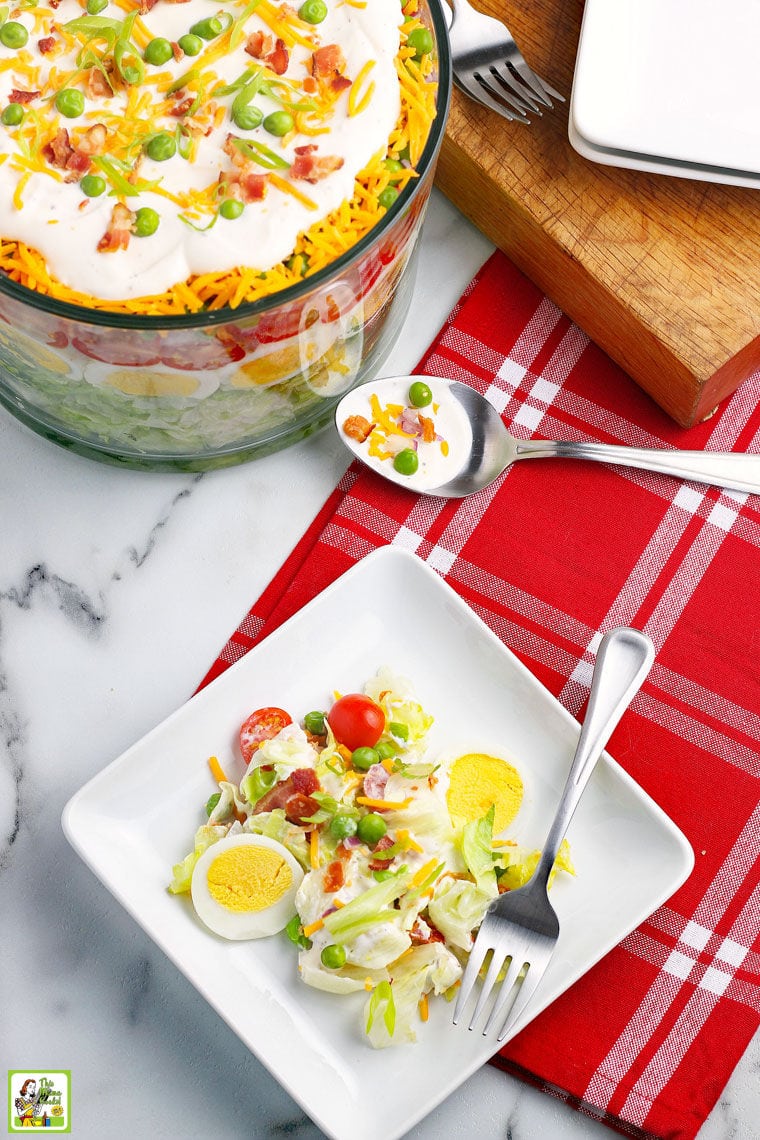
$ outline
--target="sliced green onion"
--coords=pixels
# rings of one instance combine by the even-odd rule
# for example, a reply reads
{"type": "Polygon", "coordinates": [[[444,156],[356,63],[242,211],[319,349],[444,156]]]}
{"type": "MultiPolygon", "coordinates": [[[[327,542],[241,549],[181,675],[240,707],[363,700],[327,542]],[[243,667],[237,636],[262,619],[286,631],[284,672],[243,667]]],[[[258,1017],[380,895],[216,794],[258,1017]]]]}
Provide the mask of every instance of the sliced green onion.
{"type": "Polygon", "coordinates": [[[233,144],[239,151],[265,168],[271,170],[288,169],[290,165],[287,161],[264,145],[251,139],[232,138],[233,144]]]}

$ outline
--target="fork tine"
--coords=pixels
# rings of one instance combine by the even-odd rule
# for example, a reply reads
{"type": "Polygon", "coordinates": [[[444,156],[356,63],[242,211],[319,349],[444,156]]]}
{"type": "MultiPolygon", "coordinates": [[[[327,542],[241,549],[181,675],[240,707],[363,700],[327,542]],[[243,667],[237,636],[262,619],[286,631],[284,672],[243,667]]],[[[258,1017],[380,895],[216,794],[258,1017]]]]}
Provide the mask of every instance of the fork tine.
{"type": "Polygon", "coordinates": [[[504,1009],[511,997],[516,1000],[514,990],[519,978],[519,974],[525,964],[525,951],[521,948],[519,952],[513,954],[507,974],[502,983],[492,1010],[483,1030],[483,1036],[486,1036],[495,1025],[500,1024],[504,1009]]]}
{"type": "Polygon", "coordinates": [[[471,1017],[468,1028],[473,1031],[485,1007],[492,992],[498,976],[502,969],[507,956],[504,952],[494,947],[492,956],[488,971],[482,983],[477,1003],[471,1017]]]}
{"type": "Polygon", "coordinates": [[[461,74],[455,77],[456,83],[474,100],[488,107],[509,120],[516,120],[528,124],[529,120],[524,114],[509,108],[505,102],[495,96],[485,85],[468,75],[461,74]]]}
{"type": "Polygon", "coordinates": [[[517,106],[526,113],[530,111],[541,116],[541,106],[547,106],[544,102],[539,103],[530,90],[523,85],[520,81],[516,80],[507,63],[500,67],[494,64],[490,68],[490,75],[500,84],[499,96],[512,104],[517,106]]]}
{"type": "Polygon", "coordinates": [[[467,965],[461,979],[453,1016],[453,1024],[456,1025],[471,993],[489,948],[485,940],[476,940],[470,952],[467,965]]]}
{"type": "Polygon", "coordinates": [[[505,1019],[497,1036],[497,1040],[500,1044],[512,1028],[525,1007],[532,997],[545,973],[545,969],[532,965],[528,969],[515,998],[514,1002],[505,1019]]]}
{"type": "Polygon", "coordinates": [[[533,71],[518,51],[508,62],[519,78],[541,102],[545,106],[553,108],[552,98],[565,103],[564,96],[550,86],[533,71]]]}

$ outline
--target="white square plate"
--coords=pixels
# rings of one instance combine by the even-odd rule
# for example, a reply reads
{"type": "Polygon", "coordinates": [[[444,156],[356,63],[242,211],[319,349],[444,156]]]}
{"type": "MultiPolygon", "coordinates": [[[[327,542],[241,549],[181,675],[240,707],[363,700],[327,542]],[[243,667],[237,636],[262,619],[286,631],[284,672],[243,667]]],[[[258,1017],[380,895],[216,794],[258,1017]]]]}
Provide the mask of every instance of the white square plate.
{"type": "MultiPolygon", "coordinates": [[[[229,774],[243,774],[235,743],[238,727],[253,708],[274,703],[298,714],[326,703],[333,689],[355,690],[384,663],[410,678],[424,707],[436,717],[430,745],[453,756],[459,751],[488,751],[515,756],[525,783],[525,800],[511,833],[523,843],[541,846],[558,800],[579,732],[577,723],[446,583],[418,557],[387,546],[364,559],[211,684],[84,786],[67,804],[62,820],[67,838],[95,873],[320,1127],[335,1140],[389,1140],[401,1136],[487,1060],[495,1050],[488,1039],[451,1024],[452,1008],[442,1001],[431,1002],[431,1019],[420,1027],[418,1043],[374,1052],[362,1038],[360,1013],[366,994],[333,997],[298,982],[295,950],[280,936],[239,944],[218,939],[200,925],[188,900],[167,893],[172,868],[190,849],[202,806],[213,789],[206,758],[214,753],[229,774]]],[[[594,773],[568,833],[578,877],[560,876],[551,894],[562,925],[559,945],[546,976],[517,1029],[524,1026],[674,892],[693,868],[692,848],[674,824],[615,762],[604,756],[594,773]]]]}
{"type": "Polygon", "coordinates": [[[575,68],[568,135],[575,150],[595,162],[711,181],[760,187],[760,149],[757,144],[760,91],[757,82],[757,43],[760,38],[760,6],[756,0],[734,0],[720,8],[709,0],[586,0],[575,68]]]}

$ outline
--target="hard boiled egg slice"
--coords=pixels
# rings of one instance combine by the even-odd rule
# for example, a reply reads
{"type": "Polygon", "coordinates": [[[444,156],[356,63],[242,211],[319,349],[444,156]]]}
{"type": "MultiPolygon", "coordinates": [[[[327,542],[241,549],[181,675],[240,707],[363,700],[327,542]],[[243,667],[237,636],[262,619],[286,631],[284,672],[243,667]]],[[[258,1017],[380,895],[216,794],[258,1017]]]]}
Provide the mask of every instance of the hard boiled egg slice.
{"type": "Polygon", "coordinates": [[[211,930],[225,938],[236,940],[252,939],[271,935],[281,931],[296,912],[294,898],[305,874],[297,861],[283,845],[267,837],[249,834],[239,834],[226,837],[212,844],[198,860],[192,876],[191,897],[198,916],[211,930]]]}

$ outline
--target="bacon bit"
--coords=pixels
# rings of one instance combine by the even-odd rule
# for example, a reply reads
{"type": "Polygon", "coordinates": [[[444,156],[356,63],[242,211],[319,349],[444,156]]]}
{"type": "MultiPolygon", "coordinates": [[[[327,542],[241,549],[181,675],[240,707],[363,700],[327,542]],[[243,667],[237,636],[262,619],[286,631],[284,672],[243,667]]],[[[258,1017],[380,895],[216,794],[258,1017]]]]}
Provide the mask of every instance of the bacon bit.
{"type": "Polygon", "coordinates": [[[347,65],[345,57],[339,45],[330,43],[319,48],[312,54],[311,69],[312,76],[327,78],[344,73],[347,65]]]}
{"type": "Polygon", "coordinates": [[[336,893],[344,884],[344,866],[339,860],[333,862],[328,865],[324,874],[323,887],[324,893],[336,893]]]}
{"type": "Polygon", "coordinates": [[[97,123],[87,129],[79,139],[77,145],[77,149],[83,154],[88,156],[93,155],[102,154],[105,149],[107,138],[107,134],[106,127],[101,123],[97,123]]]}
{"type": "Polygon", "coordinates": [[[235,136],[228,134],[223,147],[225,153],[231,158],[233,165],[238,169],[234,172],[222,172],[219,179],[220,185],[224,187],[224,192],[228,195],[239,199],[247,203],[261,200],[265,197],[268,187],[268,176],[255,171],[253,162],[240,151],[235,144],[235,136]]]}
{"type": "Polygon", "coordinates": [[[186,96],[181,102],[177,104],[169,111],[169,115],[179,118],[182,117],[188,113],[192,107],[195,100],[193,96],[186,96]]]}
{"type": "MultiPolygon", "coordinates": [[[[290,176],[295,180],[304,180],[312,185],[327,177],[333,172],[341,168],[344,164],[344,159],[340,156],[333,155],[327,156],[318,156],[312,153],[298,153],[290,169],[290,176]]],[[[298,149],[303,151],[308,149],[304,147],[298,149]]]]}
{"type": "Polygon", "coordinates": [[[121,82],[121,78],[118,73],[114,73],[113,61],[109,59],[104,62],[105,73],[101,67],[92,67],[86,71],[86,87],[87,95],[91,98],[110,98],[121,82]]]}
{"type": "Polygon", "coordinates": [[[159,0],[141,0],[139,7],[139,13],[142,15],[146,14],[151,11],[158,1],[159,0]]]}
{"type": "Polygon", "coordinates": [[[42,147],[42,154],[52,166],[69,172],[66,181],[76,181],[90,168],[90,161],[89,156],[71,145],[68,132],[65,128],[61,128],[54,137],[42,147]]]}
{"type": "Polygon", "coordinates": [[[319,809],[319,804],[310,794],[320,788],[319,780],[312,768],[297,769],[258,800],[253,810],[254,815],[279,808],[283,808],[287,819],[298,825],[304,825],[310,816],[315,815],[319,809]]]}
{"type": "Polygon", "coordinates": [[[23,91],[15,88],[10,91],[9,99],[9,103],[27,104],[40,96],[40,91],[23,91]]]}
{"type": "Polygon", "coordinates": [[[42,54],[46,54],[52,51],[56,44],[56,38],[53,36],[48,36],[40,39],[37,45],[39,50],[42,54]]]}
{"type": "Polygon", "coordinates": [[[184,53],[178,42],[170,41],[172,49],[174,60],[178,62],[184,57],[184,53]]]}
{"type": "Polygon", "coordinates": [[[364,417],[359,415],[348,416],[343,425],[343,431],[348,437],[363,443],[368,437],[375,426],[364,417]]]}
{"type": "Polygon", "coordinates": [[[388,835],[384,835],[378,841],[373,849],[373,858],[368,864],[369,870],[386,870],[395,857],[392,855],[384,858],[378,853],[388,849],[394,846],[394,841],[388,835]]]}
{"type": "Polygon", "coordinates": [[[418,918],[409,932],[410,939],[413,945],[423,945],[435,942],[446,942],[443,934],[433,925],[429,921],[423,920],[418,918]]]}
{"type": "Polygon", "coordinates": [[[303,90],[307,93],[315,93],[319,87],[313,76],[307,76],[303,79],[302,84],[303,90]]]}
{"type": "Polygon", "coordinates": [[[58,8],[60,4],[61,0],[48,0],[49,6],[54,10],[58,8]]]}
{"type": "Polygon", "coordinates": [[[353,82],[346,76],[340,75],[335,75],[330,80],[329,85],[332,90],[338,93],[351,87],[353,82]]]}
{"type": "Polygon", "coordinates": [[[289,52],[283,40],[278,37],[274,49],[265,56],[265,61],[277,75],[283,75],[287,70],[289,63],[289,52]]]}
{"type": "Polygon", "coordinates": [[[422,438],[423,442],[433,442],[435,439],[435,430],[434,421],[418,412],[418,418],[422,431],[422,438]]]}
{"type": "Polygon", "coordinates": [[[266,194],[267,188],[267,175],[252,173],[248,173],[241,176],[239,183],[242,194],[242,200],[247,203],[263,200],[266,194]]]}
{"type": "Polygon", "coordinates": [[[245,47],[245,52],[254,58],[263,59],[265,55],[274,49],[275,41],[273,36],[257,30],[248,37],[245,47]]]}
{"type": "Polygon", "coordinates": [[[122,203],[116,203],[113,208],[109,227],[99,242],[97,248],[98,252],[113,252],[128,248],[134,216],[122,203]]]}

